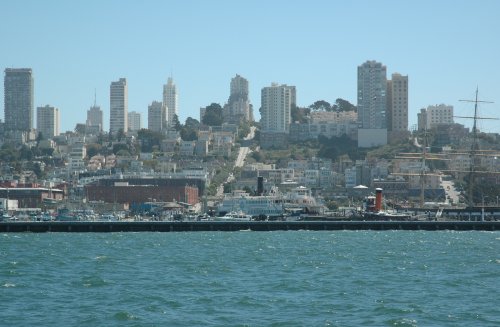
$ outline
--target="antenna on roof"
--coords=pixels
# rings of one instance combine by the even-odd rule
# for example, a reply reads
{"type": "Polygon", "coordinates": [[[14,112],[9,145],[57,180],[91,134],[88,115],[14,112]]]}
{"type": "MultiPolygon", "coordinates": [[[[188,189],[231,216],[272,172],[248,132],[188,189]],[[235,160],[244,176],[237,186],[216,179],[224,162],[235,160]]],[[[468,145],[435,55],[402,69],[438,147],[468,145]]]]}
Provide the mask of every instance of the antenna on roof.
{"type": "Polygon", "coordinates": [[[96,89],[95,87],[94,94],[94,107],[96,107],[96,89]]]}

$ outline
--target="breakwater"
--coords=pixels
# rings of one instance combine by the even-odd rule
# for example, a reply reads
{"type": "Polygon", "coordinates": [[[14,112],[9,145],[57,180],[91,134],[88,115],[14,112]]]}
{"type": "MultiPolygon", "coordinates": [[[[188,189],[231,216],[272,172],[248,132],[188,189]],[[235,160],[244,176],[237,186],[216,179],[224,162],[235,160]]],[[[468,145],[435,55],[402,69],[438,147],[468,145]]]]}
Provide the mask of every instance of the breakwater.
{"type": "Polygon", "coordinates": [[[319,231],[324,230],[422,230],[430,231],[447,230],[467,231],[471,230],[484,231],[500,231],[500,221],[289,221],[260,221],[238,222],[218,222],[214,221],[188,222],[99,222],[90,221],[80,222],[73,221],[61,222],[0,222],[0,233],[13,232],[17,233],[28,232],[36,233],[53,232],[67,232],[84,233],[93,232],[97,233],[110,232],[172,232],[217,231],[239,231],[243,230],[258,231],[303,230],[319,231]]]}

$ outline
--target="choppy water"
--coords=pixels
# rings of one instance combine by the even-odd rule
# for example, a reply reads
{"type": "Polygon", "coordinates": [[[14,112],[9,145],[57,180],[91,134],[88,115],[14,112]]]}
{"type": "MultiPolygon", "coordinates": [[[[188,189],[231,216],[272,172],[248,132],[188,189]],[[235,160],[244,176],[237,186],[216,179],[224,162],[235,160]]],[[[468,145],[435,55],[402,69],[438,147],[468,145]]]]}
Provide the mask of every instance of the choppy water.
{"type": "Polygon", "coordinates": [[[476,232],[414,232],[398,231],[376,232],[370,231],[302,232],[239,232],[71,234],[58,233],[36,234],[0,234],[0,326],[312,326],[500,326],[500,233],[476,232]]]}

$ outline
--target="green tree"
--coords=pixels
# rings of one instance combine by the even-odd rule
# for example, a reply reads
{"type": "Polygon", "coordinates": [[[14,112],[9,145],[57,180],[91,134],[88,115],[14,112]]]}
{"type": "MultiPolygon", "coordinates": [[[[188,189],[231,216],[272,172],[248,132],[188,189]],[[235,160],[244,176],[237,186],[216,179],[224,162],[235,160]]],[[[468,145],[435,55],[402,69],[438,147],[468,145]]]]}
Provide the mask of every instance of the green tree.
{"type": "Polygon", "coordinates": [[[300,108],[293,104],[291,107],[291,118],[292,122],[296,122],[303,123],[307,122],[307,116],[309,115],[310,111],[310,109],[308,108],[300,108]]]}
{"type": "Polygon", "coordinates": [[[90,143],[92,144],[88,144],[86,150],[87,148],[87,154],[88,158],[91,158],[96,155],[100,153],[102,147],[100,144],[94,143],[90,143]]]}
{"type": "Polygon", "coordinates": [[[205,113],[202,119],[202,123],[209,126],[221,126],[223,121],[222,111],[222,107],[218,104],[216,103],[212,103],[212,104],[206,107],[205,109],[205,113]]]}
{"type": "Polygon", "coordinates": [[[185,141],[193,141],[198,139],[197,131],[198,130],[190,127],[185,126],[181,129],[180,133],[181,139],[185,141]]]}
{"type": "Polygon", "coordinates": [[[188,117],[185,122],[185,127],[188,127],[194,129],[198,129],[200,125],[200,122],[197,120],[191,117],[188,117]]]}
{"type": "Polygon", "coordinates": [[[357,107],[349,102],[349,101],[339,98],[337,98],[335,103],[332,107],[332,110],[337,111],[357,111],[357,107]]]}
{"type": "Polygon", "coordinates": [[[146,129],[139,129],[137,138],[140,145],[140,151],[143,152],[152,152],[154,146],[158,146],[159,147],[164,137],[161,133],[156,132],[146,129]]]}
{"type": "Polygon", "coordinates": [[[324,100],[318,100],[309,106],[310,109],[316,111],[331,111],[331,107],[330,103],[324,100]]]}
{"type": "Polygon", "coordinates": [[[173,125],[176,131],[180,131],[182,127],[181,123],[180,122],[177,114],[174,114],[173,121],[173,125]]]}

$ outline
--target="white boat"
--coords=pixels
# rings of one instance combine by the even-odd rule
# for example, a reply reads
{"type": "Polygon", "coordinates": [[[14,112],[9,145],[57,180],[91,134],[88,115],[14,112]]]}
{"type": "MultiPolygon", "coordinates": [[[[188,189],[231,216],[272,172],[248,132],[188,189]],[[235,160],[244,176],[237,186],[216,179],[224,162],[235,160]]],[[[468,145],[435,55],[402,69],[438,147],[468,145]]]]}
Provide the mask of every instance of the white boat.
{"type": "Polygon", "coordinates": [[[252,216],[244,213],[245,212],[239,211],[237,212],[230,212],[223,216],[214,218],[215,221],[250,221],[252,218],[252,216]]]}

